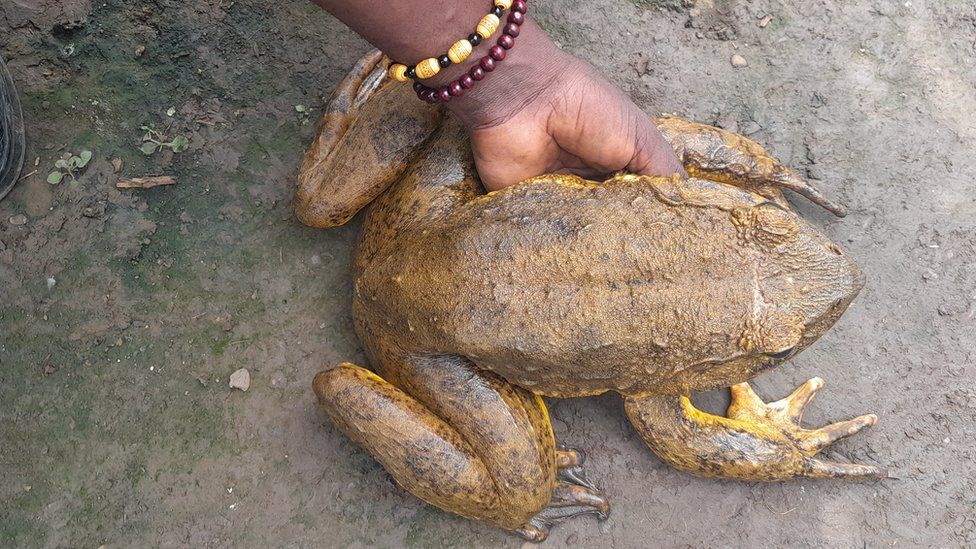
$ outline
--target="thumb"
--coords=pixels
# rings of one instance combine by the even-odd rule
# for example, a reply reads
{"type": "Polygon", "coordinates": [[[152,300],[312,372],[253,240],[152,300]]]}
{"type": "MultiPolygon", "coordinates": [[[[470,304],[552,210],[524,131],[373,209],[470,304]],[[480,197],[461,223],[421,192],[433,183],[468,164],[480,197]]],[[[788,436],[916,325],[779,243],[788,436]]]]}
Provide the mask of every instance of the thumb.
{"type": "Polygon", "coordinates": [[[673,148],[653,122],[651,118],[640,110],[637,115],[635,137],[635,150],[632,158],[627,166],[627,170],[638,175],[659,176],[667,177],[676,173],[684,177],[688,176],[673,148]]]}

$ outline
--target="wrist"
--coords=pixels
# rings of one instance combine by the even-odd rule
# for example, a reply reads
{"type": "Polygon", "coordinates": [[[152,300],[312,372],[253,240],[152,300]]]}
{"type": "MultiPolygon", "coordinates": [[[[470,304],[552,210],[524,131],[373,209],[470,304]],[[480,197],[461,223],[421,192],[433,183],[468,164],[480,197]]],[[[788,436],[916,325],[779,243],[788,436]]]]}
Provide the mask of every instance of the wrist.
{"type": "MultiPolygon", "coordinates": [[[[509,118],[558,81],[560,71],[577,59],[558,49],[543,30],[531,20],[525,20],[515,46],[507,51],[504,61],[473,88],[459,97],[455,97],[445,106],[451,111],[469,128],[485,127],[495,125],[509,118]]],[[[464,74],[470,67],[470,62],[457,66],[450,66],[434,77],[424,82],[433,87],[445,85],[464,74]]],[[[469,58],[475,62],[487,53],[495,41],[486,40],[475,49],[469,58]]]]}

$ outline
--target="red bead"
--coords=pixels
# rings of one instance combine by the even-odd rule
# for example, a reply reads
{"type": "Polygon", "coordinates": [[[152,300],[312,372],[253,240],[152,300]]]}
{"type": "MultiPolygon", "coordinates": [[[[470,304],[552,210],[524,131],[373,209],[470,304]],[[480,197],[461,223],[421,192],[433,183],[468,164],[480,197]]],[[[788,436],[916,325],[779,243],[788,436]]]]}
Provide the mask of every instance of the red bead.
{"type": "Polygon", "coordinates": [[[491,47],[489,51],[489,55],[493,60],[497,61],[501,61],[505,59],[506,54],[505,49],[498,45],[496,45],[491,47]]]}
{"type": "Polygon", "coordinates": [[[474,81],[478,81],[482,80],[485,76],[485,70],[479,65],[475,65],[469,72],[469,74],[474,81]]]}
{"type": "Polygon", "coordinates": [[[523,0],[515,0],[510,8],[512,12],[520,13],[524,14],[527,9],[527,3],[523,0]]]}
{"type": "Polygon", "coordinates": [[[485,56],[480,59],[479,66],[486,72],[492,72],[495,68],[495,60],[488,56],[485,56]]]}
{"type": "Polygon", "coordinates": [[[474,88],[474,81],[473,77],[469,74],[465,74],[460,77],[458,81],[461,87],[468,90],[474,88]]]}
{"type": "Polygon", "coordinates": [[[517,37],[520,32],[520,25],[513,23],[509,23],[505,25],[503,30],[503,34],[512,37],[517,37]]]}
{"type": "Polygon", "coordinates": [[[511,49],[514,45],[514,39],[510,36],[506,34],[501,35],[497,41],[498,46],[500,46],[506,50],[511,49]]]}
{"type": "Polygon", "coordinates": [[[461,85],[459,81],[452,81],[448,86],[449,93],[453,96],[460,96],[464,90],[461,85]]]}
{"type": "Polygon", "coordinates": [[[450,90],[446,87],[441,87],[437,92],[440,100],[444,102],[449,102],[451,98],[450,90]]]}
{"type": "Polygon", "coordinates": [[[525,21],[525,17],[524,13],[515,11],[513,9],[510,13],[507,19],[508,23],[513,23],[518,25],[522,25],[525,21]]]}

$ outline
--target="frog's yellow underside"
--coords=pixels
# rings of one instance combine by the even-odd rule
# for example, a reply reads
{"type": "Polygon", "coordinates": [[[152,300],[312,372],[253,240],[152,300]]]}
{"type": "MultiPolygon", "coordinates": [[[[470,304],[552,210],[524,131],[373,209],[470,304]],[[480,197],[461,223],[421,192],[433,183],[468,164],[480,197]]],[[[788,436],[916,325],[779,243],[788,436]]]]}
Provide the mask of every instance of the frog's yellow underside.
{"type": "Polygon", "coordinates": [[[629,417],[652,450],[678,468],[702,475],[755,480],[824,477],[884,476],[876,467],[828,462],[815,456],[825,446],[877,422],[873,414],[811,430],[800,427],[801,412],[823,382],[815,377],[785,399],[766,405],[745,381],[809,346],[839,318],[864,283],[860,270],[841,250],[792,211],[779,189],[793,189],[841,216],[843,212],[749,139],[674,117],[655,121],[685,163],[690,179],[620,175],[600,184],[571,176],[545,175],[487,195],[479,184],[463,129],[442,111],[413,100],[408,86],[386,81],[378,53],[363,58],[335,93],[303,165],[296,202],[299,219],[317,228],[341,225],[369,203],[356,256],[353,313],[356,328],[376,374],[347,362],[315,376],[313,387],[322,406],[336,425],[379,460],[405,489],[440,508],[514,530],[533,540],[543,539],[554,521],[584,512],[609,513],[605,498],[582,474],[582,452],[557,449],[542,396],[575,397],[616,391],[624,396],[629,417]],[[690,404],[689,393],[731,385],[733,398],[726,418],[704,413],[690,404]]]}

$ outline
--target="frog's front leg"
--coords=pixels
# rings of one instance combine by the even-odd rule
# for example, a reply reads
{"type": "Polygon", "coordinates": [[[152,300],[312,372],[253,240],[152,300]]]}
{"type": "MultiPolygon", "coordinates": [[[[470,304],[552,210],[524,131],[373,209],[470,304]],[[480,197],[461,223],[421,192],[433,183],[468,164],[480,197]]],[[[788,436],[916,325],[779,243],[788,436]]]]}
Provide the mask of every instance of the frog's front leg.
{"type": "Polygon", "coordinates": [[[823,381],[816,377],[802,385],[787,398],[766,405],[745,382],[732,386],[732,400],[726,417],[712,415],[694,408],[687,396],[655,396],[626,398],[627,414],[651,449],[676,468],[704,476],[731,478],[758,481],[777,481],[800,477],[820,478],[843,477],[887,477],[886,471],[873,466],[832,462],[815,457],[825,446],[877,423],[876,415],[864,415],[852,420],[835,423],[819,429],[805,429],[799,426],[803,408],[822,386],[823,381]]]}
{"type": "Polygon", "coordinates": [[[544,540],[552,523],[582,513],[595,513],[604,518],[610,509],[602,494],[581,475],[582,453],[570,450],[556,450],[548,414],[542,399],[493,375],[479,372],[467,360],[452,356],[393,358],[385,356],[383,371],[391,374],[396,386],[365,369],[347,363],[317,375],[312,385],[319,401],[333,422],[351,439],[372,454],[403,487],[420,498],[447,511],[488,522],[515,531],[532,541],[544,540]]]}
{"type": "Polygon", "coordinates": [[[748,189],[788,208],[780,189],[788,189],[800,194],[841,218],[846,214],[845,208],[829,199],[816,188],[774,158],[759,144],[739,135],[711,126],[672,116],[655,117],[655,124],[673,147],[690,175],[748,189]]]}

